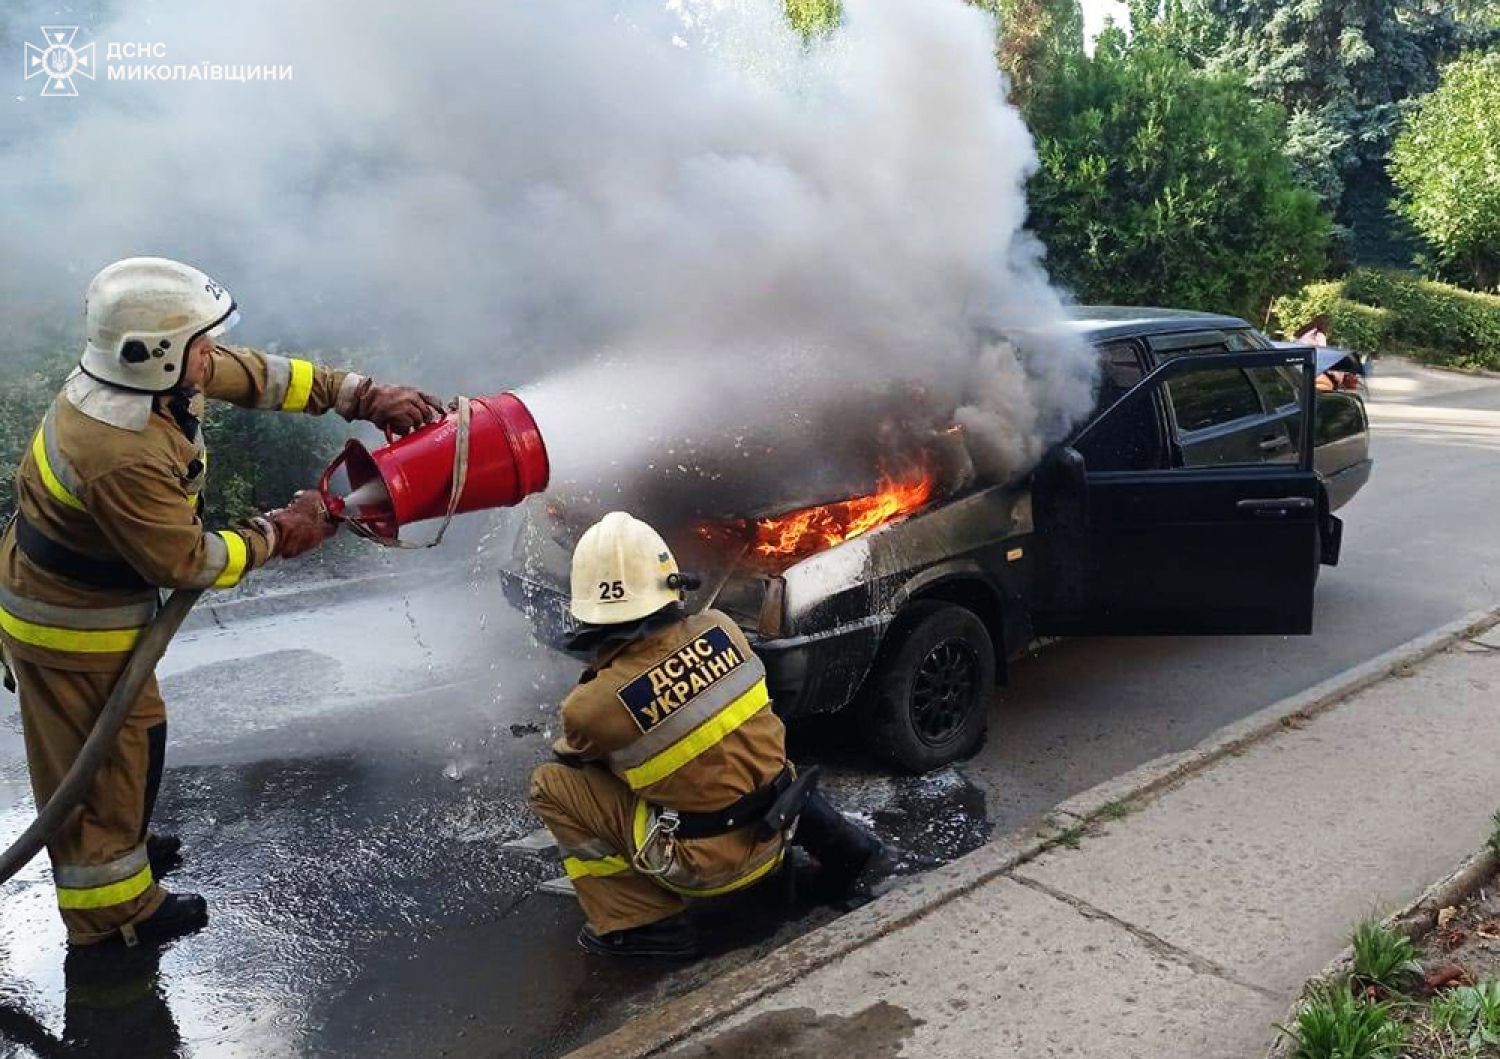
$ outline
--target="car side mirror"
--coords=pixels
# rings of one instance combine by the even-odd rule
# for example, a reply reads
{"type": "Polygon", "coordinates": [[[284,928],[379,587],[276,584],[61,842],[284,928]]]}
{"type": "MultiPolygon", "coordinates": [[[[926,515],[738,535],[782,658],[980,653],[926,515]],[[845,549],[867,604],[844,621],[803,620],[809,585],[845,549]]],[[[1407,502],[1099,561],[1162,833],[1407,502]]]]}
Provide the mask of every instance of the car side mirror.
{"type": "Polygon", "coordinates": [[[1063,493],[1081,493],[1086,487],[1086,465],[1083,455],[1070,446],[1062,445],[1054,448],[1046,455],[1035,473],[1035,484],[1063,493]]]}

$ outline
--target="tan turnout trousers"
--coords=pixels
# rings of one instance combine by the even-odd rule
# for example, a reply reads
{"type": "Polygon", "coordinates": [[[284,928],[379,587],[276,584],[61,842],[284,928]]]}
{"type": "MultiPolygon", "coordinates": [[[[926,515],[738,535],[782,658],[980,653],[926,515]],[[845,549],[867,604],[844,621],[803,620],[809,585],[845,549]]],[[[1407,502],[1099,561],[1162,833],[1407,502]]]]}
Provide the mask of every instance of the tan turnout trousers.
{"type": "MultiPolygon", "coordinates": [[[[124,923],[135,923],[153,914],[167,895],[153,878],[145,853],[144,841],[162,765],[166,733],[166,710],[154,676],[146,684],[127,718],[114,753],[99,769],[73,822],[59,831],[48,845],[59,906],[72,944],[88,944],[106,939],[124,923]]],[[[33,793],[39,807],[51,798],[83,745],[113,685],[115,675],[45,668],[25,660],[11,661],[17,683],[33,793]]]]}
{"type": "Polygon", "coordinates": [[[711,610],[667,624],[610,650],[592,667],[562,705],[563,736],[554,746],[561,757],[577,764],[547,763],[534,771],[530,804],[558,840],[564,865],[589,923],[600,933],[644,926],[683,910],[685,898],[712,898],[744,888],[773,872],[782,863],[783,837],[757,841],[750,826],[709,838],[667,842],[657,829],[664,810],[705,812],[721,810],[773,781],[786,765],[783,724],[772,712],[762,665],[731,618],[711,610]]]}

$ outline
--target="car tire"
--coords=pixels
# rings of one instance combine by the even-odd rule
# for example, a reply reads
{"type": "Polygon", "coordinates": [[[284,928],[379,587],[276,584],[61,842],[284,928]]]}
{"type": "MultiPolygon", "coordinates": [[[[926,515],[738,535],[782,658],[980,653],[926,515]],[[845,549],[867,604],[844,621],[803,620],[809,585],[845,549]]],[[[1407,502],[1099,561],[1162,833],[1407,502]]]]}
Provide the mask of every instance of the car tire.
{"type": "Polygon", "coordinates": [[[887,636],[867,686],[865,731],[871,749],[904,769],[921,774],[974,754],[984,740],[996,668],[994,645],[984,624],[970,609],[944,601],[918,601],[903,609],[887,636]]]}

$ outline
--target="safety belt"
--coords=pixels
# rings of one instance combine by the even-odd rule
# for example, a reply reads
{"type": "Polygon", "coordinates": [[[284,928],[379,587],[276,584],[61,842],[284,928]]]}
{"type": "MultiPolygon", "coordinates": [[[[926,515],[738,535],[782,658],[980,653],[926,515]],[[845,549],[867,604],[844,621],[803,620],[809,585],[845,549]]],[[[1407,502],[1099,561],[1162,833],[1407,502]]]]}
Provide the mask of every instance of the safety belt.
{"type": "Polygon", "coordinates": [[[789,764],[770,783],[747,794],[723,809],[703,812],[677,811],[678,822],[673,835],[678,840],[710,838],[751,826],[756,828],[755,838],[764,841],[788,829],[799,813],[803,804],[816,785],[819,770],[816,766],[798,776],[789,764]]]}

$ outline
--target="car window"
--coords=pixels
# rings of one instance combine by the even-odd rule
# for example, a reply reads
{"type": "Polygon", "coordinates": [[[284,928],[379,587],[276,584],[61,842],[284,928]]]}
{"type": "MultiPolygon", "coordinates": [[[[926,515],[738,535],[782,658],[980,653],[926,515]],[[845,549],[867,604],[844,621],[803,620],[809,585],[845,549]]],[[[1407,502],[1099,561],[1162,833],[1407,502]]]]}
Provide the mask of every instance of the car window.
{"type": "MultiPolygon", "coordinates": [[[[1077,447],[1090,471],[1131,471],[1157,468],[1162,465],[1163,443],[1154,400],[1143,400],[1119,413],[1088,435],[1077,447]]],[[[1129,340],[1103,344],[1099,348],[1101,368],[1096,417],[1112,406],[1144,377],[1139,347],[1129,340]]]]}
{"type": "Polygon", "coordinates": [[[1283,367],[1271,368],[1249,368],[1249,375],[1264,399],[1267,411],[1272,411],[1296,404],[1299,398],[1294,371],[1283,367]]]}
{"type": "Polygon", "coordinates": [[[1242,368],[1198,370],[1168,383],[1167,389],[1179,430],[1185,433],[1196,432],[1262,413],[1259,397],[1242,368]]]}
{"type": "Polygon", "coordinates": [[[1228,350],[1234,352],[1249,352],[1261,350],[1270,347],[1261,342],[1254,332],[1248,331],[1231,331],[1226,333],[1225,345],[1228,350]]]}

